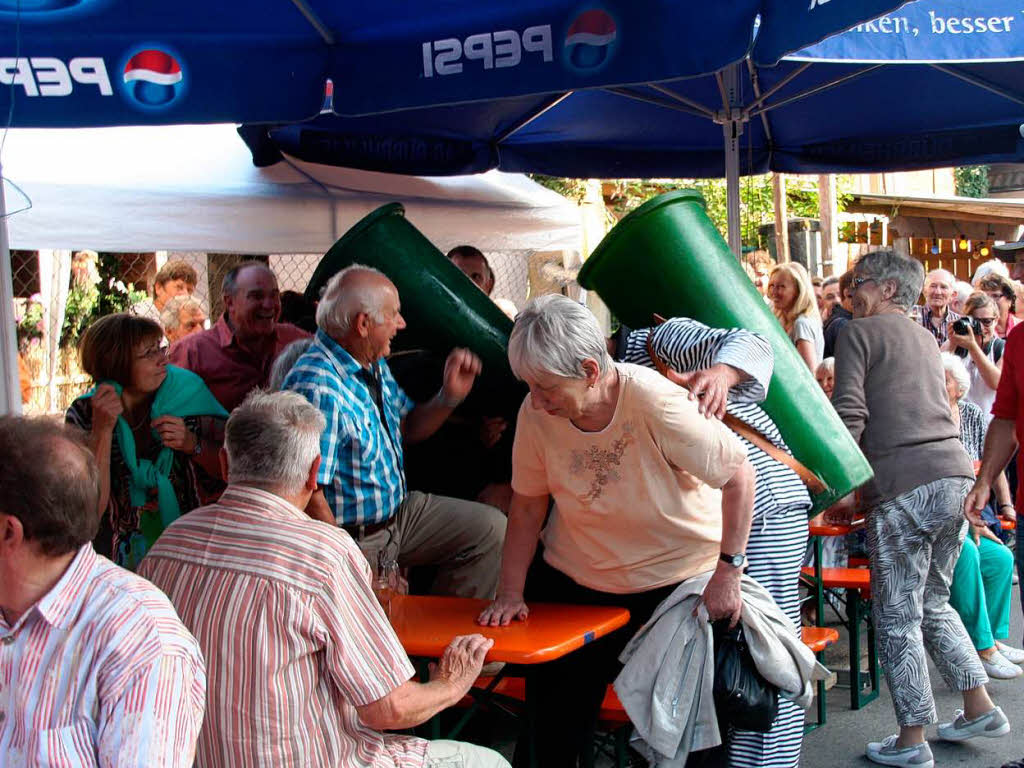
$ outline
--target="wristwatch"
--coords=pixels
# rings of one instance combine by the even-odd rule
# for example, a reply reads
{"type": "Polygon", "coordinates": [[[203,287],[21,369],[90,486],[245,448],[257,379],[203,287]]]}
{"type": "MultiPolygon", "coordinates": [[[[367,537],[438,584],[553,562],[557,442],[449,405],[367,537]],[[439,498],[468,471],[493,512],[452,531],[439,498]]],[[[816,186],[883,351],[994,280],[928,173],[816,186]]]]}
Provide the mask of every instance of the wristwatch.
{"type": "Polygon", "coordinates": [[[741,568],[747,563],[747,558],[744,553],[730,554],[720,553],[720,560],[727,563],[737,569],[741,568]]]}

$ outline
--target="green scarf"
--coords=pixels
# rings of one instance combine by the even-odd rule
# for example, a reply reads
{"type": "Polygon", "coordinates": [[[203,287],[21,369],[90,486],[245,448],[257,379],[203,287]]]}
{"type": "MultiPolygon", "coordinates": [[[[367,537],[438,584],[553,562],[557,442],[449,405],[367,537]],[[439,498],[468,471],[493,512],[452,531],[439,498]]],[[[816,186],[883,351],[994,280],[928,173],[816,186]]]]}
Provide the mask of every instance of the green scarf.
{"type": "MultiPolygon", "coordinates": [[[[113,432],[130,477],[129,495],[132,506],[141,507],[145,505],[153,488],[157,490],[158,515],[146,509],[140,515],[140,534],[132,537],[129,562],[119,562],[129,553],[114,553],[120,564],[133,569],[166,527],[179,517],[181,512],[169,475],[174,460],[174,450],[164,445],[154,461],[138,458],[132,430],[123,416],[119,416],[113,432]]],[[[214,397],[201,378],[193,372],[171,365],[166,365],[166,378],[154,396],[150,413],[152,420],[167,415],[183,418],[191,416],[212,416],[227,417],[228,413],[214,397]]],[[[115,381],[105,381],[120,395],[124,388],[115,381]]],[[[83,396],[90,397],[97,391],[95,387],[83,396]]]]}

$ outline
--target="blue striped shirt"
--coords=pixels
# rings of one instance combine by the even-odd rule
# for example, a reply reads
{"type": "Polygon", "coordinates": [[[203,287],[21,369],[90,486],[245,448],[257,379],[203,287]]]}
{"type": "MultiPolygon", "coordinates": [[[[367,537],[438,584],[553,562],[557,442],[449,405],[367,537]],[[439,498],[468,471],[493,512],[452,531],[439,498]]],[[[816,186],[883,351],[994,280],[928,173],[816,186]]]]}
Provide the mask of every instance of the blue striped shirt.
{"type": "MultiPolygon", "coordinates": [[[[750,378],[738,384],[730,390],[726,411],[757,431],[777,447],[791,453],[773,421],[756,403],[764,399],[773,371],[773,353],[769,342],[758,334],[741,329],[715,329],[688,318],[674,318],[652,329],[640,329],[630,333],[620,354],[622,361],[654,368],[647,347],[648,336],[653,333],[652,346],[656,354],[673,369],[679,372],[702,370],[718,363],[725,363],[748,374],[750,378]]],[[[763,520],[795,507],[810,509],[811,501],[807,488],[795,472],[737,434],[747,451],[748,458],[755,471],[754,519],[763,520]]]]}
{"type": "Polygon", "coordinates": [[[367,371],[341,346],[319,329],[310,348],[296,361],[281,387],[301,394],[324,414],[327,423],[321,438],[321,462],[317,478],[339,525],[372,524],[386,521],[395,513],[406,494],[402,446],[401,421],[415,405],[394,379],[386,362],[380,359],[367,371]],[[370,383],[370,376],[376,376],[380,386],[384,421],[375,403],[370,383]]]}

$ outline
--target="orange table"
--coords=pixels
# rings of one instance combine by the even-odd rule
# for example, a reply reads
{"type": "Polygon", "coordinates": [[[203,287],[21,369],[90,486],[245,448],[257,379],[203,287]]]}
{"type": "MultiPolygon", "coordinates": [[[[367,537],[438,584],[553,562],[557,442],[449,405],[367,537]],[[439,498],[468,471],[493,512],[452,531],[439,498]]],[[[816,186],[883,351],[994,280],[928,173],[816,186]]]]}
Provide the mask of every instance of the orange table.
{"type": "Polygon", "coordinates": [[[519,664],[537,664],[557,659],[625,625],[629,619],[629,612],[623,608],[539,603],[529,603],[529,617],[524,621],[515,621],[506,627],[482,627],[476,623],[477,616],[490,601],[465,598],[403,595],[392,598],[390,620],[404,648],[412,656],[437,658],[456,635],[479,633],[496,641],[487,656],[487,660],[519,664]]]}
{"type": "MultiPolygon", "coordinates": [[[[484,627],[476,624],[476,618],[490,601],[465,598],[405,595],[393,597],[390,608],[390,621],[409,656],[438,658],[455,636],[478,633],[495,640],[486,660],[518,664],[537,664],[558,659],[624,626],[629,621],[629,612],[624,608],[543,603],[528,603],[530,611],[526,621],[514,621],[507,627],[484,627]]],[[[483,702],[491,698],[509,670],[506,666],[484,689],[470,689],[475,702],[445,737],[454,739],[483,702]]],[[[535,719],[536,704],[527,686],[526,709],[530,764],[537,765],[532,736],[535,719]]],[[[431,738],[440,738],[440,722],[435,716],[430,725],[431,738]]]]}

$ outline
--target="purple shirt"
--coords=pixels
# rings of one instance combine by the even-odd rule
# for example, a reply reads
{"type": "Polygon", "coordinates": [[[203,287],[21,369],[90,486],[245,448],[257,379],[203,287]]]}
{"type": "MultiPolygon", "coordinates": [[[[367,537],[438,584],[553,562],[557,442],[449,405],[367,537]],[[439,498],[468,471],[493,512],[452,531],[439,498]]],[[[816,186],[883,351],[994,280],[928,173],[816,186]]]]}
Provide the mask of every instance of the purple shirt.
{"type": "Polygon", "coordinates": [[[275,343],[263,358],[255,358],[250,350],[240,347],[230,326],[223,315],[211,329],[190,335],[175,343],[169,350],[168,362],[190,370],[199,375],[216,398],[226,410],[231,411],[241,403],[249,392],[256,388],[268,386],[273,361],[287,345],[296,340],[310,338],[310,334],[289,323],[276,323],[274,331],[275,343]]]}

